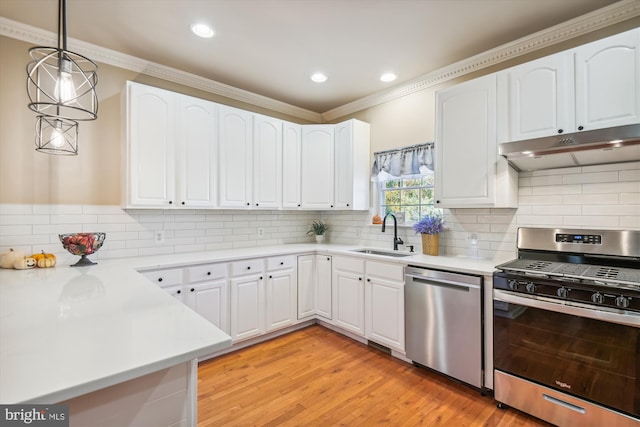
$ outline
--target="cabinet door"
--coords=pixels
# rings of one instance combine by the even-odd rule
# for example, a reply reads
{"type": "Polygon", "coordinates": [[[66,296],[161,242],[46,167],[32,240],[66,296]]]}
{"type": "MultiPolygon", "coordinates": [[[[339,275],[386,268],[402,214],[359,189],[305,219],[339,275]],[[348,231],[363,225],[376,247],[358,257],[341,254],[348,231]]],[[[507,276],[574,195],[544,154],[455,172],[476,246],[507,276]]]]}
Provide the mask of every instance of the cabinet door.
{"type": "Polygon", "coordinates": [[[589,130],[629,124],[640,123],[640,29],[636,29],[578,47],[575,54],[576,68],[576,123],[579,130],[589,130]]]}
{"type": "Polygon", "coordinates": [[[126,137],[125,156],[127,164],[123,167],[127,175],[123,180],[125,187],[123,194],[127,194],[123,203],[126,207],[171,207],[175,202],[175,164],[176,118],[176,94],[168,91],[144,85],[127,82],[126,107],[126,137]]]}
{"type": "Polygon", "coordinates": [[[315,310],[316,314],[330,320],[332,319],[332,257],[324,255],[316,255],[316,277],[315,300],[315,310]]]}
{"type": "Polygon", "coordinates": [[[445,208],[456,207],[489,207],[495,205],[496,198],[495,191],[497,155],[496,124],[496,76],[493,74],[457,85],[437,93],[436,142],[437,167],[435,171],[435,186],[436,206],[445,208]]]}
{"type": "Polygon", "coordinates": [[[295,269],[288,269],[275,272],[268,272],[266,284],[266,331],[272,330],[293,324],[297,317],[296,312],[297,284],[295,269]]]}
{"type": "Polygon", "coordinates": [[[195,285],[187,285],[185,289],[186,296],[185,301],[192,309],[224,332],[229,334],[228,307],[229,303],[227,290],[228,284],[226,279],[202,283],[195,285]]]}
{"type": "Polygon", "coordinates": [[[338,209],[369,210],[370,178],[370,124],[353,119],[335,125],[335,137],[334,148],[335,152],[334,169],[334,207],[338,209]]]}
{"type": "Polygon", "coordinates": [[[301,204],[304,209],[324,209],[333,207],[334,189],[333,179],[334,175],[334,125],[308,125],[303,127],[302,138],[301,187],[301,204]]]}
{"type": "Polygon", "coordinates": [[[506,91],[498,97],[498,108],[507,111],[508,120],[504,123],[500,119],[498,123],[500,142],[505,142],[535,138],[566,132],[574,131],[574,115],[573,56],[571,52],[563,52],[517,66],[499,73],[498,77],[499,85],[506,84],[506,91]]]}
{"type": "Polygon", "coordinates": [[[251,203],[252,167],[252,114],[246,111],[224,106],[219,106],[219,156],[217,164],[219,171],[219,194],[221,207],[249,207],[251,203]]]}
{"type": "Polygon", "coordinates": [[[332,279],[333,287],[333,320],[335,325],[344,329],[362,336],[365,334],[364,325],[364,281],[362,276],[352,273],[339,270],[334,270],[332,279]]]}
{"type": "Polygon", "coordinates": [[[298,257],[297,265],[298,271],[298,277],[297,284],[298,288],[297,297],[298,303],[297,314],[297,318],[300,319],[311,316],[315,314],[315,300],[316,278],[316,255],[305,255],[298,257]]]}
{"type": "Polygon", "coordinates": [[[283,126],[283,173],[282,186],[283,190],[282,199],[282,204],[283,208],[292,208],[296,209],[301,207],[301,194],[300,190],[301,172],[302,127],[296,124],[285,122],[283,126]]]}
{"type": "Polygon", "coordinates": [[[282,121],[261,115],[254,115],[253,144],[253,155],[254,161],[253,174],[254,178],[253,185],[253,206],[263,208],[280,208],[282,203],[282,121]]]}
{"type": "Polygon", "coordinates": [[[366,280],[365,299],[366,337],[371,340],[378,343],[403,352],[405,351],[404,340],[404,287],[403,283],[395,282],[390,281],[368,276],[366,280]]]}
{"type": "Polygon", "coordinates": [[[211,208],[216,206],[216,154],[217,150],[216,141],[217,136],[216,121],[216,104],[196,98],[185,96],[179,96],[179,121],[178,168],[177,172],[178,182],[178,206],[211,208]]]}
{"type": "Polygon", "coordinates": [[[353,121],[349,121],[335,125],[334,161],[334,208],[351,208],[353,204],[353,161],[354,163],[353,148],[354,143],[353,136],[353,121]]]}
{"type": "Polygon", "coordinates": [[[256,274],[231,279],[231,336],[234,342],[260,335],[264,330],[264,316],[265,312],[264,303],[264,295],[263,274],[256,274]]]}

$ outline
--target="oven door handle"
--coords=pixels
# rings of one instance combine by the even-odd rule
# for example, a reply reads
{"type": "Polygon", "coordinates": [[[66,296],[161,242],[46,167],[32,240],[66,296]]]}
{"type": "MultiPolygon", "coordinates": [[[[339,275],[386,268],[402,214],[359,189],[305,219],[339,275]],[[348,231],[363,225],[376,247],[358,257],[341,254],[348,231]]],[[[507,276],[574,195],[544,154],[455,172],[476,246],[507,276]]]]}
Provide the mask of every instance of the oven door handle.
{"type": "Polygon", "coordinates": [[[535,308],[593,319],[617,323],[623,325],[635,327],[640,327],[640,315],[633,313],[620,310],[616,312],[605,310],[594,309],[580,306],[576,303],[566,304],[565,302],[559,303],[554,300],[542,297],[535,297],[511,292],[498,289],[493,289],[494,300],[535,308]]]}

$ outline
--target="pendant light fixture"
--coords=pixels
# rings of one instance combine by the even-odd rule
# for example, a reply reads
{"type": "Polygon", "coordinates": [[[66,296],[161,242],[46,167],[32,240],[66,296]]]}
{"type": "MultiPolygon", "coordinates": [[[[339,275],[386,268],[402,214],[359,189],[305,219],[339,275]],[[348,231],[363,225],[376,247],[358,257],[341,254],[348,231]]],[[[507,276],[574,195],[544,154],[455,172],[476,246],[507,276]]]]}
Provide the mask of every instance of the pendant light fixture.
{"type": "Polygon", "coordinates": [[[98,100],[95,88],[97,84],[97,65],[91,60],[81,55],[67,50],[66,0],[59,0],[58,15],[58,47],[35,47],[28,50],[32,60],[27,66],[27,92],[30,102],[28,106],[31,110],[39,114],[36,119],[36,150],[52,154],[77,155],[78,146],[77,138],[78,132],[78,121],[93,120],[97,119],[98,100]]]}

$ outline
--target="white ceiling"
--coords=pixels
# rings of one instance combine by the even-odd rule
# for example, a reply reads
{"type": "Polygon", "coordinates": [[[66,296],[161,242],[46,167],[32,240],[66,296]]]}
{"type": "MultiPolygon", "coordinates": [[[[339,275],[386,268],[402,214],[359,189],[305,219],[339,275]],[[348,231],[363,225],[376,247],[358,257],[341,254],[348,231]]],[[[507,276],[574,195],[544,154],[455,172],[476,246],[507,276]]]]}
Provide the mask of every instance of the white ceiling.
{"type": "MultiPolygon", "coordinates": [[[[614,3],[616,0],[67,0],[68,36],[100,46],[188,72],[312,111],[321,113],[410,80],[466,58],[614,3]],[[195,21],[206,22],[214,27],[216,34],[212,39],[198,39],[189,32],[189,25],[195,21]],[[320,70],[330,77],[324,84],[310,82],[309,75],[320,70]],[[392,83],[381,83],[378,76],[389,71],[396,73],[399,79],[392,83]]],[[[0,0],[0,16],[53,32],[57,31],[57,0],[0,0]]]]}

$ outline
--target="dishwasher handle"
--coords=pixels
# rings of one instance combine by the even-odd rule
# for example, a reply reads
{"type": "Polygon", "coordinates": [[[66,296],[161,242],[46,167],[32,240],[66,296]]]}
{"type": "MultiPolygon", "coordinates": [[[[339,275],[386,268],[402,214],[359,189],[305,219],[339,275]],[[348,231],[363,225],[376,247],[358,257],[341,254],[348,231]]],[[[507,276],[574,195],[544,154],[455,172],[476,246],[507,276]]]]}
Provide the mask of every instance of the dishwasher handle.
{"type": "Polygon", "coordinates": [[[444,279],[429,279],[419,276],[411,275],[407,274],[406,277],[411,279],[410,280],[415,283],[420,283],[435,286],[444,287],[467,292],[471,289],[480,289],[480,285],[476,285],[464,283],[465,284],[461,283],[444,279]]]}

